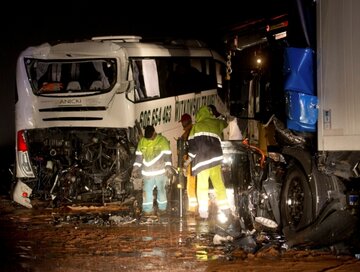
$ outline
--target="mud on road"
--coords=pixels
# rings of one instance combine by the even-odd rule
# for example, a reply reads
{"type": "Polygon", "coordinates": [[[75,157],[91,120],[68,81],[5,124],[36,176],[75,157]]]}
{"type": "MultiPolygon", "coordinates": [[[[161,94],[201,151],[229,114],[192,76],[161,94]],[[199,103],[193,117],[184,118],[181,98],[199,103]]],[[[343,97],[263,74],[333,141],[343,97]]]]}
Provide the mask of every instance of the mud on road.
{"type": "Polygon", "coordinates": [[[149,218],[135,218],[126,214],[126,208],[117,205],[97,206],[66,207],[57,209],[42,207],[35,209],[28,209],[20,206],[3,196],[0,200],[0,226],[1,258],[0,271],[176,271],[340,271],[360,271],[360,261],[351,253],[345,250],[341,252],[328,249],[285,249],[281,247],[281,238],[272,239],[269,234],[259,234],[254,240],[244,237],[235,240],[225,236],[217,236],[210,221],[200,221],[193,217],[185,215],[181,218],[173,215],[149,218]]]}

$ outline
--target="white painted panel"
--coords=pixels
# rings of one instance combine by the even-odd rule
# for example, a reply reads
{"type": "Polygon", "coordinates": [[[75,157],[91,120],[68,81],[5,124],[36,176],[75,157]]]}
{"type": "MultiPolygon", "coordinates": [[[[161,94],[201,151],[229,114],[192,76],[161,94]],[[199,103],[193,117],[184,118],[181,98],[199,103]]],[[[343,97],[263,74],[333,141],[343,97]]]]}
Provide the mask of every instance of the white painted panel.
{"type": "Polygon", "coordinates": [[[356,0],[323,0],[318,2],[318,21],[317,30],[318,34],[317,45],[318,93],[319,103],[318,142],[319,150],[360,150],[360,123],[358,119],[360,115],[360,33],[359,29],[360,25],[360,1],[356,0]]]}

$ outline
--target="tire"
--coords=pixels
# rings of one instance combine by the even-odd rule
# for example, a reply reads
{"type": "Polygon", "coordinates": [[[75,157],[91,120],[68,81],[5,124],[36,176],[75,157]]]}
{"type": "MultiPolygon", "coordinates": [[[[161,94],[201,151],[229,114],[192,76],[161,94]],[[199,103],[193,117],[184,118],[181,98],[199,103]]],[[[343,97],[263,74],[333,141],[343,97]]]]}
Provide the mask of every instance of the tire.
{"type": "Polygon", "coordinates": [[[286,231],[296,232],[306,227],[312,222],[313,218],[313,201],[310,184],[311,178],[309,182],[304,172],[300,167],[294,165],[289,168],[285,177],[285,180],[282,188],[280,202],[281,222],[284,233],[288,232],[286,231]]]}

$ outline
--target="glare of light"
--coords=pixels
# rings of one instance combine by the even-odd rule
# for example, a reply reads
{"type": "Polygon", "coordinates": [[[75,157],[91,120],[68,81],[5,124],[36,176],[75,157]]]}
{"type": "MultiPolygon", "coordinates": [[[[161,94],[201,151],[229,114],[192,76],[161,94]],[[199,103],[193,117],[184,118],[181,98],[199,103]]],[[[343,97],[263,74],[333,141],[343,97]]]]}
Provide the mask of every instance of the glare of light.
{"type": "Polygon", "coordinates": [[[231,156],[228,157],[224,156],[223,161],[224,164],[232,164],[233,160],[231,156]]]}
{"type": "Polygon", "coordinates": [[[256,62],[258,63],[256,64],[261,64],[262,62],[261,58],[257,58],[256,62]]]}
{"type": "Polygon", "coordinates": [[[282,31],[284,32],[277,33],[274,35],[276,40],[282,39],[286,37],[287,36],[287,32],[286,31],[282,31]]]}
{"type": "Polygon", "coordinates": [[[217,214],[217,220],[222,224],[226,223],[228,221],[228,217],[221,211],[217,214]]]}

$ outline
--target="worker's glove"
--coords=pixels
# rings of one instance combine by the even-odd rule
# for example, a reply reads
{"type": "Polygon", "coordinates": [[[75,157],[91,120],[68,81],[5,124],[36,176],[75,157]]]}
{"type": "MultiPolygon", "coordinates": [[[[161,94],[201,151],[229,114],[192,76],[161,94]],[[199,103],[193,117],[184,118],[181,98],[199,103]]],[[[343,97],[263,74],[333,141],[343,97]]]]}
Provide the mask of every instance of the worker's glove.
{"type": "Polygon", "coordinates": [[[138,179],[142,178],[142,176],[140,168],[136,167],[138,168],[134,168],[132,171],[131,176],[133,179],[138,179]]]}

